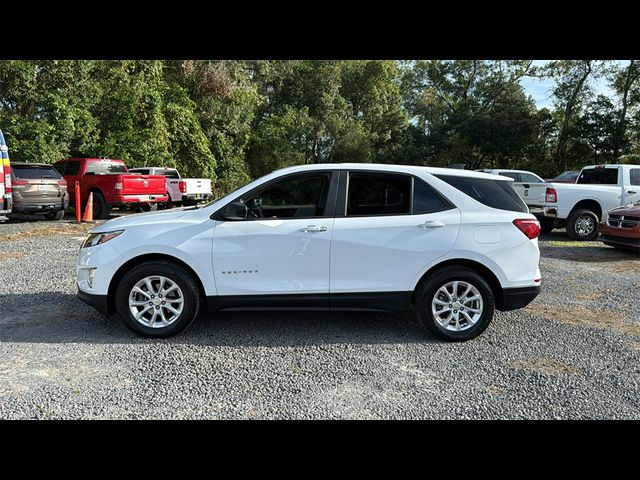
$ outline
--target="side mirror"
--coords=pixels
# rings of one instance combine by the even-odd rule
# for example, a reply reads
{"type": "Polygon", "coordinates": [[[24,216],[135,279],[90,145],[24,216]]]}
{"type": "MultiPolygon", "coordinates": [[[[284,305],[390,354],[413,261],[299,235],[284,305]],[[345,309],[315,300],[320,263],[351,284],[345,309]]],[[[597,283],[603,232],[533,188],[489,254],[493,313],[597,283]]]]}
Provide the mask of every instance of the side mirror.
{"type": "Polygon", "coordinates": [[[243,220],[247,219],[248,215],[248,208],[244,203],[240,202],[232,202],[226,206],[222,212],[221,217],[226,220],[232,220],[230,221],[239,220],[243,220]]]}

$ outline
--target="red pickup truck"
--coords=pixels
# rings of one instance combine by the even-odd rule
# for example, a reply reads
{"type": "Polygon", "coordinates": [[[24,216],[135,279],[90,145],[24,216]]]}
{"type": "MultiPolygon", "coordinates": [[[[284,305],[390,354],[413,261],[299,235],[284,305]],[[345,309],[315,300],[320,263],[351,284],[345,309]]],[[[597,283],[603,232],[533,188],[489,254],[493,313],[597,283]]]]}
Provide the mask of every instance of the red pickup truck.
{"type": "Polygon", "coordinates": [[[114,159],[82,158],[69,158],[54,163],[54,167],[67,180],[71,206],[75,200],[75,182],[79,180],[81,203],[84,207],[88,199],[89,193],[93,191],[93,218],[102,219],[109,218],[109,212],[112,207],[129,208],[137,206],[148,210],[152,204],[167,202],[168,198],[166,192],[165,177],[160,175],[150,175],[128,174],[127,168],[122,160],[114,159]]]}

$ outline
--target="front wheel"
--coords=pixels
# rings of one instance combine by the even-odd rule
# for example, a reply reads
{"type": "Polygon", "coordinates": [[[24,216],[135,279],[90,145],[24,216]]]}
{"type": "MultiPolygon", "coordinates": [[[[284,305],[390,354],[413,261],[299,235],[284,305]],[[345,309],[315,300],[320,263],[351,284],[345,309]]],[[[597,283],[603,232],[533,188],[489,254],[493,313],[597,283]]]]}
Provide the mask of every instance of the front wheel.
{"type": "Polygon", "coordinates": [[[175,335],[188,327],[198,314],[201,298],[198,286],[193,276],[182,267],[174,263],[165,261],[151,261],[135,267],[124,276],[117,287],[115,302],[117,312],[127,326],[137,333],[148,337],[163,338],[175,335]]]}
{"type": "Polygon", "coordinates": [[[487,327],[492,319],[494,311],[494,296],[492,290],[483,277],[473,270],[460,266],[452,266],[444,268],[436,273],[418,289],[416,300],[416,311],[419,322],[428,330],[437,337],[451,341],[463,341],[472,339],[481,334],[487,327]]]}
{"type": "Polygon", "coordinates": [[[599,220],[598,216],[593,211],[586,209],[578,209],[570,215],[567,221],[566,230],[568,235],[571,239],[583,241],[594,240],[598,233],[597,227],[599,220]]]}

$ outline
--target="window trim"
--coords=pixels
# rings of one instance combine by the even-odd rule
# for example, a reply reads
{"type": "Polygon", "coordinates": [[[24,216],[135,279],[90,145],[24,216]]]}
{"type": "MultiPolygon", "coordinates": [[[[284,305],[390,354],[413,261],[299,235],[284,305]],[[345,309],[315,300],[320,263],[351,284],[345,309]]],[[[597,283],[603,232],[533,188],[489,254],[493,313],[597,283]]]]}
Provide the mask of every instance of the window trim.
{"type": "Polygon", "coordinates": [[[210,219],[225,222],[267,221],[272,220],[286,221],[291,220],[298,220],[321,219],[331,218],[335,217],[336,200],[338,189],[339,171],[330,170],[317,170],[306,172],[298,172],[278,177],[273,179],[258,186],[242,195],[237,196],[222,206],[217,210],[211,214],[210,219]],[[307,216],[283,218],[249,218],[241,220],[227,220],[222,218],[222,213],[229,204],[236,202],[243,198],[249,197],[262,190],[267,189],[281,182],[305,177],[318,176],[321,174],[329,174],[329,184],[324,215],[320,216],[307,216]]]}
{"type": "Polygon", "coordinates": [[[336,218],[390,217],[422,215],[427,215],[457,208],[452,202],[428,182],[417,176],[411,173],[388,171],[357,169],[359,170],[344,170],[341,175],[340,189],[337,204],[341,206],[341,212],[336,207],[336,218]],[[374,214],[352,215],[347,215],[347,205],[350,182],[349,182],[351,174],[373,174],[379,176],[402,176],[409,177],[411,182],[410,187],[410,211],[407,213],[390,213],[374,214]],[[420,181],[424,183],[434,191],[449,207],[444,209],[425,213],[414,213],[415,181],[420,181]]]}

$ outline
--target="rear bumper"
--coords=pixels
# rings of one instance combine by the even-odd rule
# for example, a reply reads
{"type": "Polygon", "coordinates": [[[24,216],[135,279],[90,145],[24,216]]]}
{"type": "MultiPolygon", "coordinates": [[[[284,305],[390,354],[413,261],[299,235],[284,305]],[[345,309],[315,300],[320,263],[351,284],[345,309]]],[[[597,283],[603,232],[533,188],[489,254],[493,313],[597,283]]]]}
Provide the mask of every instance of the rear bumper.
{"type": "Polygon", "coordinates": [[[36,200],[27,200],[17,201],[13,203],[13,213],[18,213],[22,212],[27,213],[33,213],[52,212],[67,209],[69,202],[68,194],[63,197],[54,197],[48,198],[44,197],[36,200]]]}
{"type": "Polygon", "coordinates": [[[182,201],[195,202],[200,202],[208,200],[211,196],[211,194],[209,193],[206,193],[202,194],[190,194],[182,195],[182,201]]]}
{"type": "Polygon", "coordinates": [[[541,290],[541,286],[531,286],[533,287],[510,288],[503,289],[502,293],[502,297],[496,304],[496,308],[501,311],[507,311],[522,308],[526,306],[537,297],[541,290]]]}
{"type": "Polygon", "coordinates": [[[78,290],[77,297],[86,304],[92,307],[105,316],[109,316],[108,299],[107,295],[98,295],[90,294],[79,289],[78,290]]]}
{"type": "Polygon", "coordinates": [[[557,207],[550,207],[534,205],[528,205],[530,213],[534,215],[539,218],[557,218],[558,214],[558,210],[557,207]]]}
{"type": "Polygon", "coordinates": [[[154,203],[167,202],[169,198],[167,194],[163,195],[114,195],[111,200],[110,204],[116,206],[121,205],[143,203],[154,203]]]}

